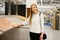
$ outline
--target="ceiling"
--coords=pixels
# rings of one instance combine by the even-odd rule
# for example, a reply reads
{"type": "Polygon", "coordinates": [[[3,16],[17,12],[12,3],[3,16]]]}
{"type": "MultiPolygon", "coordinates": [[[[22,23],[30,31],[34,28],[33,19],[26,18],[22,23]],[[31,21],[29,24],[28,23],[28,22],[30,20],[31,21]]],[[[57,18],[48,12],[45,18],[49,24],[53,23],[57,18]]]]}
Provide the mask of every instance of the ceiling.
{"type": "MultiPolygon", "coordinates": [[[[37,4],[41,5],[45,5],[56,6],[60,6],[60,0],[37,0],[37,4]]],[[[21,2],[26,3],[26,0],[20,0],[21,2]]],[[[0,0],[1,1],[6,1],[4,0],[0,0]]]]}
{"type": "Polygon", "coordinates": [[[39,2],[36,2],[40,5],[54,5],[52,6],[60,5],[60,0],[36,0],[39,2]]]}

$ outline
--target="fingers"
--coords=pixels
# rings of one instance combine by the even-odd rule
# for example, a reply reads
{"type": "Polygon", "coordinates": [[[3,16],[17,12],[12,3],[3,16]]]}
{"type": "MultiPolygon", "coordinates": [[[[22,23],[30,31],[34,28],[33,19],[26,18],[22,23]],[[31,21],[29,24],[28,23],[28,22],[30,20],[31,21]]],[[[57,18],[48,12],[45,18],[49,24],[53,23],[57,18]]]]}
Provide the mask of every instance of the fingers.
{"type": "Polygon", "coordinates": [[[12,23],[12,27],[17,28],[19,28],[21,24],[12,23]]]}
{"type": "Polygon", "coordinates": [[[40,37],[41,40],[43,39],[43,34],[41,34],[40,37]]]}
{"type": "Polygon", "coordinates": [[[40,38],[40,40],[43,40],[43,38],[40,38]]]}

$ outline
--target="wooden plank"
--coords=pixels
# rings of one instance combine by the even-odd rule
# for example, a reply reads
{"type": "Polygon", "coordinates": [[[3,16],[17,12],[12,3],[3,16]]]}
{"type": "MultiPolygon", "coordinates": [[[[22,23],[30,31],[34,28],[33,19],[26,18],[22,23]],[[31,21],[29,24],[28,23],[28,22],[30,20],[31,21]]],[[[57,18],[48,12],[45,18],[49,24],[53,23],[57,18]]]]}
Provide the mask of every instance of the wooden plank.
{"type": "Polygon", "coordinates": [[[0,30],[5,31],[9,30],[9,29],[13,28],[11,22],[8,20],[4,18],[0,18],[0,30]]]}
{"type": "MultiPolygon", "coordinates": [[[[19,24],[19,23],[12,22],[9,20],[8,20],[4,17],[0,17],[0,30],[5,31],[7,31],[15,27],[12,27],[19,24]]],[[[13,17],[19,18],[18,19],[26,20],[28,18],[20,16],[16,15],[16,16],[14,15],[13,17]]]]}
{"type": "Polygon", "coordinates": [[[60,18],[60,14],[56,14],[59,16],[60,18]]]}
{"type": "Polygon", "coordinates": [[[56,24],[55,19],[56,21],[55,16],[54,14],[52,21],[52,29],[55,30],[56,26],[55,27],[56,24]]]}
{"type": "Polygon", "coordinates": [[[13,16],[24,21],[28,19],[27,18],[22,16],[16,15],[17,16],[13,16]]]}

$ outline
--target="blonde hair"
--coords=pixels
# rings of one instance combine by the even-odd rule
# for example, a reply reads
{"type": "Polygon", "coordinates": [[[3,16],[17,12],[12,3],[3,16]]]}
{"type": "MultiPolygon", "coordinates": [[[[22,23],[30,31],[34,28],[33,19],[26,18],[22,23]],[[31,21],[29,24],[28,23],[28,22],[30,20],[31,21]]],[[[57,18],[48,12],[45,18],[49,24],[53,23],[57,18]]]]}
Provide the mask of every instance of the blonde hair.
{"type": "Polygon", "coordinates": [[[32,18],[33,14],[32,15],[33,11],[32,13],[32,6],[34,5],[37,9],[37,5],[35,4],[32,4],[30,8],[31,8],[30,20],[30,26],[32,22],[32,18]]]}

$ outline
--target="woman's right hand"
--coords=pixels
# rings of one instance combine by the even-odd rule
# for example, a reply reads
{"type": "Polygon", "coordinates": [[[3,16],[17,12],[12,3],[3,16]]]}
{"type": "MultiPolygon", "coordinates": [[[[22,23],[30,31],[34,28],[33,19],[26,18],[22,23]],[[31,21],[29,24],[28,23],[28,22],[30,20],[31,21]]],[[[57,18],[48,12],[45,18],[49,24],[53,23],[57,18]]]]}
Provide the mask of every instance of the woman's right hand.
{"type": "Polygon", "coordinates": [[[13,22],[12,26],[15,28],[20,28],[18,27],[24,26],[20,23],[21,24],[14,24],[13,22]]]}

